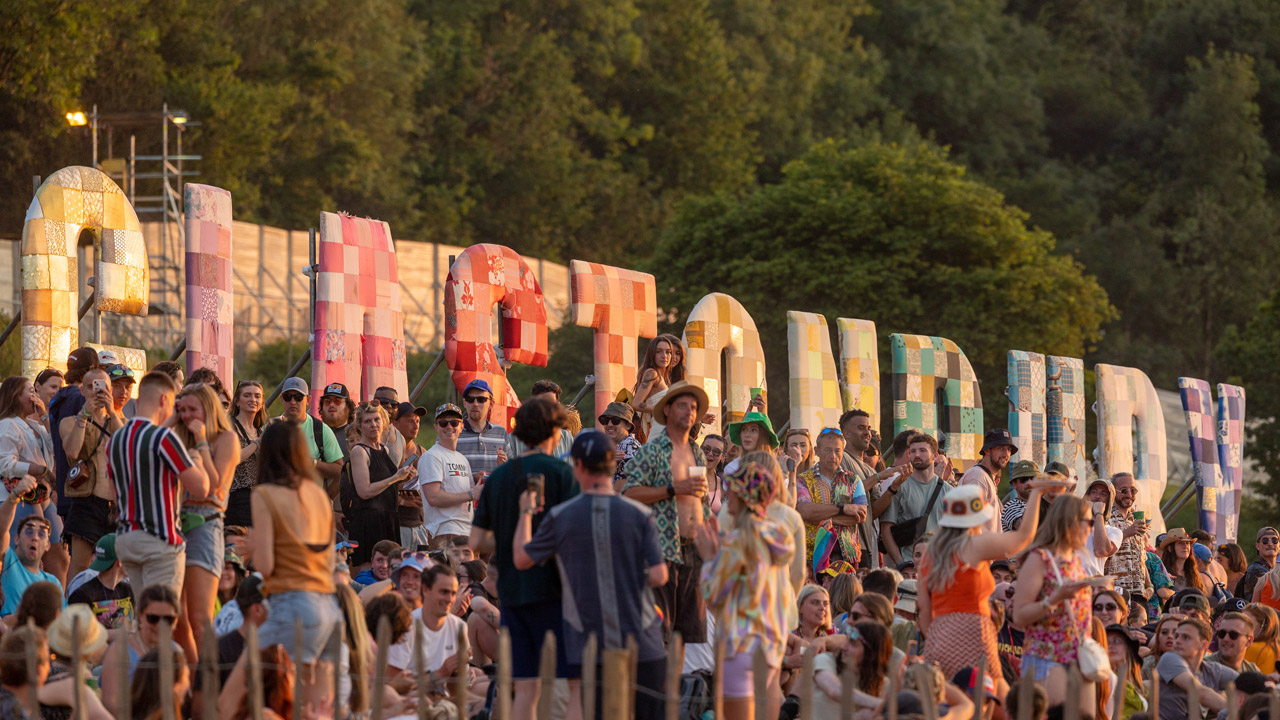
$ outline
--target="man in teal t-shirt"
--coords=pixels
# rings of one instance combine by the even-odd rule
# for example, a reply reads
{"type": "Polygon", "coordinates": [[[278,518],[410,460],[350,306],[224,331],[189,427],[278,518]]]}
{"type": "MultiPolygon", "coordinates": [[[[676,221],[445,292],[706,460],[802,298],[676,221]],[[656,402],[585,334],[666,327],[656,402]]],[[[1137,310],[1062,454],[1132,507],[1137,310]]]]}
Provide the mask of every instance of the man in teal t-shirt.
{"type": "MultiPolygon", "coordinates": [[[[40,561],[50,545],[50,524],[42,515],[32,515],[24,518],[17,525],[13,547],[9,549],[9,539],[7,530],[0,534],[4,549],[3,568],[0,572],[0,587],[3,591],[3,605],[0,609],[0,615],[7,616],[15,612],[26,589],[36,582],[45,581],[55,583],[61,592],[62,586],[55,576],[40,569],[40,561]]],[[[12,507],[16,499],[11,494],[3,503],[8,513],[0,512],[0,519],[5,515],[12,517],[12,507]]]]}
{"type": "Polygon", "coordinates": [[[284,410],[281,418],[298,423],[307,444],[310,454],[316,465],[316,470],[327,482],[339,480],[343,464],[343,452],[332,429],[306,412],[309,405],[309,387],[305,381],[297,377],[290,377],[282,384],[281,395],[284,410]],[[318,436],[321,443],[316,442],[318,436]]]}

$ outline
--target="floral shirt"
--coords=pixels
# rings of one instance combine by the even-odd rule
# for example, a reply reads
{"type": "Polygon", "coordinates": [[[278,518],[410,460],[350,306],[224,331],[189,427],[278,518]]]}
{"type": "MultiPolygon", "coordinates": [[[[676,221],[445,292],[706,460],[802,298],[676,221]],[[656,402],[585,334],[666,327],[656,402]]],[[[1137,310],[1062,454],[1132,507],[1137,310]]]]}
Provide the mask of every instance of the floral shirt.
{"type": "Polygon", "coordinates": [[[709,610],[715,613],[717,634],[726,641],[728,655],[752,651],[757,642],[763,647],[770,666],[777,667],[781,663],[790,629],[787,625],[789,608],[796,604],[789,583],[781,582],[795,550],[792,538],[782,526],[767,519],[759,519],[754,537],[746,536],[735,528],[723,536],[718,554],[702,566],[702,590],[709,610]],[[755,562],[748,562],[742,546],[746,542],[756,542],[755,562]]]}
{"type": "MultiPolygon", "coordinates": [[[[622,493],[633,487],[665,488],[673,483],[671,464],[672,442],[665,433],[645,444],[634,454],[626,469],[626,481],[622,493]]],[[[657,528],[660,542],[665,558],[668,562],[687,564],[680,538],[677,508],[675,498],[665,498],[650,505],[657,528]]],[[[695,465],[706,466],[705,457],[698,443],[689,442],[695,465]]],[[[711,513],[704,502],[704,519],[711,513]]]]}
{"type": "MultiPolygon", "coordinates": [[[[1146,597],[1150,596],[1148,575],[1145,562],[1146,533],[1124,539],[1116,553],[1106,562],[1106,573],[1116,578],[1115,588],[1146,597]]],[[[1132,514],[1123,510],[1117,506],[1113,509],[1107,525],[1124,530],[1132,523],[1132,514]]]]}
{"type": "Polygon", "coordinates": [[[1163,589],[1173,589],[1173,583],[1165,569],[1159,555],[1150,551],[1145,552],[1145,565],[1153,590],[1150,596],[1149,605],[1151,617],[1155,618],[1160,615],[1160,601],[1154,592],[1163,589]]]}
{"type": "MultiPolygon", "coordinates": [[[[817,464],[799,475],[797,483],[797,502],[828,504],[848,503],[862,505],[867,505],[867,496],[860,478],[839,467],[833,480],[829,481],[821,475],[817,464]]],[[[821,526],[836,535],[843,558],[856,566],[860,555],[860,545],[857,526],[834,525],[829,519],[819,524],[806,524],[806,558],[812,558],[817,530],[821,526]]]]}
{"type": "Polygon", "coordinates": [[[639,450],[643,446],[633,435],[629,435],[618,444],[615,453],[617,459],[614,477],[614,484],[625,478],[624,470],[629,462],[639,450]]]}
{"type": "MultiPolygon", "coordinates": [[[[1089,623],[1092,617],[1091,608],[1091,593],[1082,590],[1055,608],[1050,609],[1046,615],[1025,629],[1024,646],[1024,656],[1030,656],[1066,665],[1076,661],[1078,644],[1088,636],[1089,623]]],[[[1045,564],[1045,577],[1037,600],[1046,600],[1063,584],[1083,579],[1086,574],[1078,552],[1064,558],[1050,555],[1044,547],[1033,550],[1045,564]],[[1061,584],[1051,565],[1055,560],[1062,579],[1061,584]]]]}

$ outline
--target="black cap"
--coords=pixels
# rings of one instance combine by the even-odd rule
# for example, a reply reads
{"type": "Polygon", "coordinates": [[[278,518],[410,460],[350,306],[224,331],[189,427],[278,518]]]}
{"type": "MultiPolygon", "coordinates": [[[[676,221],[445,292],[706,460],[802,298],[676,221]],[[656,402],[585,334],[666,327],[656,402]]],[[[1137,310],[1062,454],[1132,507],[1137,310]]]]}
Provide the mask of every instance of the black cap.
{"type": "Polygon", "coordinates": [[[569,453],[571,457],[581,460],[588,464],[596,464],[605,460],[615,449],[614,443],[606,434],[593,428],[583,430],[578,434],[573,443],[569,453]]]}
{"type": "Polygon", "coordinates": [[[263,581],[259,576],[251,574],[244,579],[238,589],[236,595],[237,605],[242,613],[246,611],[250,606],[264,602],[264,595],[262,589],[263,581]]]}
{"type": "Polygon", "coordinates": [[[350,395],[346,386],[341,383],[334,383],[326,384],[321,397],[336,397],[344,399],[349,399],[350,395]]]}
{"type": "Polygon", "coordinates": [[[87,371],[99,365],[99,360],[97,351],[90,347],[85,346],[77,349],[71,352],[67,360],[68,371],[87,371]]]}
{"type": "MultiPolygon", "coordinates": [[[[434,418],[437,419],[449,415],[454,415],[460,419],[465,417],[463,411],[457,405],[450,403],[442,403],[436,407],[434,418]]],[[[404,407],[409,403],[401,403],[401,413],[404,413],[404,407]]],[[[424,415],[426,409],[422,409],[424,415]]]]}
{"type": "Polygon", "coordinates": [[[984,437],[984,441],[979,454],[982,455],[991,449],[1002,446],[1011,446],[1011,454],[1017,454],[1017,447],[1009,430],[1002,428],[997,428],[987,431],[984,437]]]}

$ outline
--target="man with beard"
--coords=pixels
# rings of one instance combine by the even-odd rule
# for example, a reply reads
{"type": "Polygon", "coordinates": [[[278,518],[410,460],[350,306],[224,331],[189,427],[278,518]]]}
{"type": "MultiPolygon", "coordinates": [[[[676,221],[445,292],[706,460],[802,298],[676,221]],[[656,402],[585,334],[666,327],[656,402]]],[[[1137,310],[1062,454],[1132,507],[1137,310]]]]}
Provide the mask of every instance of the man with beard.
{"type": "Polygon", "coordinates": [[[1108,524],[1114,503],[1115,491],[1111,482],[1106,478],[1096,478],[1089,484],[1084,496],[1092,505],[1093,524],[1082,556],[1082,563],[1088,575],[1094,576],[1103,574],[1106,561],[1116,553],[1124,538],[1122,530],[1108,524]]]}
{"type": "Polygon", "coordinates": [[[1267,526],[1260,529],[1256,536],[1255,546],[1257,553],[1257,559],[1247,568],[1246,572],[1237,585],[1234,596],[1250,600],[1253,596],[1254,587],[1259,580],[1270,571],[1276,561],[1278,548],[1280,548],[1280,535],[1274,527],[1267,526]]]}
{"type": "Polygon", "coordinates": [[[910,475],[896,479],[886,491],[894,497],[881,519],[881,537],[887,552],[895,565],[902,561],[901,549],[892,532],[894,526],[912,524],[917,525],[915,534],[917,539],[922,533],[936,531],[943,509],[942,500],[951,488],[935,473],[934,458],[937,452],[937,442],[933,437],[924,433],[916,433],[907,441],[907,458],[912,471],[910,475]]]}
{"type": "Polygon", "coordinates": [[[1145,564],[1145,549],[1148,545],[1147,532],[1149,521],[1135,520],[1133,508],[1137,495],[1136,481],[1131,473],[1121,472],[1112,476],[1112,484],[1115,490],[1115,502],[1108,520],[1109,527],[1121,530],[1122,539],[1116,552],[1106,562],[1106,573],[1115,578],[1115,588],[1131,595],[1150,597],[1153,589],[1145,564]]]}
{"type": "Polygon", "coordinates": [[[1007,429],[1000,428],[987,431],[980,453],[981,460],[963,474],[958,485],[973,485],[979,487],[984,503],[994,509],[994,513],[980,526],[983,533],[997,533],[1001,531],[1002,506],[998,493],[1000,478],[1011,457],[1017,450],[1010,433],[1007,429]]]}

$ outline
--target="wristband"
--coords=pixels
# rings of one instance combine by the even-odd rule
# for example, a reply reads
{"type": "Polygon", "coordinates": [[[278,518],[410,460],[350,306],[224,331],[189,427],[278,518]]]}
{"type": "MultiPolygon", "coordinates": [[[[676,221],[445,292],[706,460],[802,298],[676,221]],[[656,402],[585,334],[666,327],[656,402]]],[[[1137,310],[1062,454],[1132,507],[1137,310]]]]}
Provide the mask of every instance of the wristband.
{"type": "Polygon", "coordinates": [[[207,441],[203,441],[198,443],[196,447],[197,450],[210,447],[210,443],[207,441]]]}
{"type": "Polygon", "coordinates": [[[666,487],[667,492],[667,496],[669,499],[675,497],[676,493],[675,489],[673,484],[668,484],[666,487]]]}

